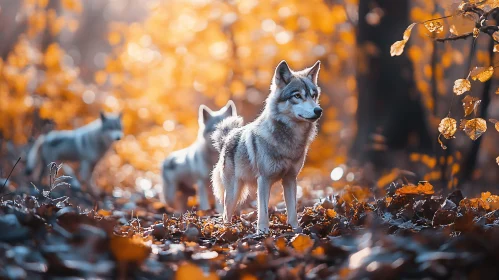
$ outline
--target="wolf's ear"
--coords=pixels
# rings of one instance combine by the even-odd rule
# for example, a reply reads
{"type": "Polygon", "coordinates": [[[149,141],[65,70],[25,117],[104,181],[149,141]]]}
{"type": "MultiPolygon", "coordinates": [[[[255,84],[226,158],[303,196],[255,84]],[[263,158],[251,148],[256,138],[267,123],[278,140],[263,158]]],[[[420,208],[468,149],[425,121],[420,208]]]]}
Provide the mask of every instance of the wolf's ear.
{"type": "Polygon", "coordinates": [[[231,100],[229,100],[225,106],[226,110],[225,114],[229,116],[237,116],[237,113],[235,103],[231,100]]]}
{"type": "Polygon", "coordinates": [[[307,74],[307,77],[312,80],[315,84],[317,84],[319,71],[320,69],[320,61],[317,61],[309,70],[307,74]]]}
{"type": "Polygon", "coordinates": [[[200,123],[204,123],[212,117],[212,111],[208,107],[204,105],[200,105],[199,110],[199,121],[200,123]]]}
{"type": "Polygon", "coordinates": [[[273,80],[273,83],[278,87],[283,87],[287,85],[291,80],[293,76],[293,75],[288,65],[285,60],[282,60],[276,68],[273,80]]]}
{"type": "Polygon", "coordinates": [[[102,111],[100,111],[99,115],[100,113],[100,118],[103,122],[104,121],[106,120],[106,116],[104,112],[102,111]]]}

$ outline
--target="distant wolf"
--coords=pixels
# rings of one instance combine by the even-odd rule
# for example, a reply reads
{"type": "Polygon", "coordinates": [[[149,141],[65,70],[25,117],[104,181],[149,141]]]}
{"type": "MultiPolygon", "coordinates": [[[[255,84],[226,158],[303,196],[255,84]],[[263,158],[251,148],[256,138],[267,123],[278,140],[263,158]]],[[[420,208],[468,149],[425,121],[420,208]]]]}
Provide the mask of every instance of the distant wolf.
{"type": "Polygon", "coordinates": [[[242,118],[238,117],[228,118],[218,125],[212,137],[215,146],[221,154],[212,174],[212,180],[215,196],[224,206],[223,217],[224,223],[230,223],[236,205],[246,199],[250,191],[257,187],[257,195],[258,215],[257,228],[258,232],[269,232],[268,204],[271,186],[275,183],[282,180],[284,192],[284,198],[287,210],[287,222],[295,229],[299,227],[297,217],[297,176],[303,167],[308,148],[317,133],[316,124],[323,111],[319,105],[320,89],[317,84],[317,80],[320,67],[320,60],[311,67],[297,72],[291,71],[286,62],[282,61],[277,67],[274,74],[269,96],[266,100],[265,108],[257,119],[246,125],[242,126],[242,118]]]}
{"type": "Polygon", "coordinates": [[[211,188],[210,179],[210,174],[214,166],[218,159],[219,153],[214,147],[211,138],[217,124],[229,117],[237,116],[236,108],[234,102],[229,100],[227,104],[218,111],[213,111],[203,104],[199,108],[199,127],[197,139],[193,144],[186,148],[174,152],[165,159],[162,165],[163,189],[163,197],[166,203],[180,211],[185,211],[187,206],[187,196],[195,194],[194,185],[197,184],[197,190],[199,206],[200,210],[205,210],[210,209],[210,200],[215,202],[211,188]],[[176,197],[177,190],[181,192],[181,197],[176,197]]]}
{"type": "Polygon", "coordinates": [[[52,162],[63,161],[75,161],[80,163],[79,177],[81,182],[88,182],[87,185],[91,194],[95,195],[99,193],[93,182],[92,174],[95,166],[104,155],[114,142],[119,140],[123,137],[122,120],[122,114],[106,114],[100,111],[100,118],[84,126],[73,130],[53,131],[39,137],[27,155],[26,174],[35,180],[40,183],[46,170],[48,164],[52,162]]]}

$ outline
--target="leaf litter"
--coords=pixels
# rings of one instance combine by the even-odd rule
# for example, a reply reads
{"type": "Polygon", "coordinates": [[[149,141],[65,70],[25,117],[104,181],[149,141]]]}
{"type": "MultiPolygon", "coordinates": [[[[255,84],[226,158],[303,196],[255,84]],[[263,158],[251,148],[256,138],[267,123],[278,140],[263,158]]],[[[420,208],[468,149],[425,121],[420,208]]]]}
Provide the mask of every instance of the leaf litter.
{"type": "Polygon", "coordinates": [[[317,199],[318,195],[311,192],[299,199],[299,223],[302,230],[298,232],[287,225],[285,211],[275,208],[270,209],[270,235],[256,234],[256,210],[252,209],[234,217],[231,225],[224,225],[220,216],[211,211],[189,211],[183,215],[173,214],[172,209],[158,205],[157,201],[134,192],[129,199],[105,197],[101,203],[104,207],[99,209],[81,198],[81,192],[68,188],[57,188],[44,195],[35,190],[23,193],[19,192],[2,199],[0,206],[0,226],[4,229],[0,234],[0,261],[4,264],[0,269],[0,278],[37,279],[52,277],[163,279],[313,279],[344,278],[349,279],[370,278],[453,278],[457,275],[474,279],[498,277],[499,269],[495,262],[499,257],[499,197],[488,192],[477,198],[465,198],[459,190],[445,196],[439,195],[428,181],[416,184],[390,184],[385,189],[386,195],[376,198],[370,191],[360,187],[346,187],[335,195],[317,199]],[[58,196],[70,198],[61,201],[58,196]]]}

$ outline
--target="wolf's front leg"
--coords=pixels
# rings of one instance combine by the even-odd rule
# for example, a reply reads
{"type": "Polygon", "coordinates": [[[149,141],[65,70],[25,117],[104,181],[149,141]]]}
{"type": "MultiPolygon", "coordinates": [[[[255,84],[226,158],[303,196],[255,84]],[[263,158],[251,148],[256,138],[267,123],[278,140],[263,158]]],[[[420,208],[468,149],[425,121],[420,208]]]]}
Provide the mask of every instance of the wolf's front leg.
{"type": "Polygon", "coordinates": [[[287,223],[292,226],[293,230],[299,228],[297,216],[297,200],[296,196],[297,190],[297,182],[295,176],[290,176],[283,178],[282,183],[283,183],[284,197],[285,202],[287,211],[287,223]]]}
{"type": "Polygon", "coordinates": [[[92,196],[98,196],[100,193],[92,178],[93,174],[93,170],[95,165],[89,161],[81,161],[80,166],[80,182],[84,183],[87,186],[88,190],[92,196]]]}
{"type": "Polygon", "coordinates": [[[257,179],[258,188],[257,192],[258,200],[257,202],[258,210],[257,233],[269,233],[269,215],[268,208],[271,185],[270,179],[261,176],[257,179]]]}
{"type": "Polygon", "coordinates": [[[202,210],[206,210],[210,209],[210,205],[208,196],[209,180],[207,183],[207,181],[203,179],[199,179],[197,183],[198,189],[198,193],[199,209],[202,210]]]}

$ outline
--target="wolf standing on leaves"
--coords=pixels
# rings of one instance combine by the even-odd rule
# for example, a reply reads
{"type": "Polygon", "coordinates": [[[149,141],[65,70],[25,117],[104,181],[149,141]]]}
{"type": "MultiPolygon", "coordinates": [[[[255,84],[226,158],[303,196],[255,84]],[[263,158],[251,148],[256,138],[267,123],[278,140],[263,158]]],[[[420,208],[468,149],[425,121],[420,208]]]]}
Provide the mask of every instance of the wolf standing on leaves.
{"type": "Polygon", "coordinates": [[[76,161],[80,162],[80,169],[79,176],[81,182],[88,182],[87,186],[94,196],[99,193],[93,182],[92,174],[95,166],[115,141],[119,140],[123,137],[122,122],[122,114],[116,115],[107,115],[101,112],[100,118],[86,125],[74,130],[56,131],[52,131],[45,135],[40,136],[35,142],[28,154],[27,158],[26,175],[33,175],[34,179],[40,182],[49,163],[59,161],[76,161]]]}
{"type": "Polygon", "coordinates": [[[215,130],[216,126],[225,119],[237,115],[235,104],[230,100],[227,105],[218,111],[212,111],[204,105],[201,105],[199,109],[199,129],[198,136],[195,142],[187,148],[172,153],[163,163],[162,167],[163,187],[164,197],[167,203],[171,206],[176,206],[176,209],[182,212],[186,210],[187,202],[187,196],[195,193],[193,186],[197,184],[199,207],[202,211],[210,208],[209,197],[214,203],[213,192],[211,191],[210,174],[212,169],[218,159],[219,153],[214,147],[211,140],[211,136],[215,130]],[[178,189],[181,194],[177,201],[176,192],[178,189]]]}
{"type": "Polygon", "coordinates": [[[284,191],[284,197],[287,210],[287,222],[294,228],[298,228],[296,199],[297,187],[297,176],[302,169],[308,148],[316,134],[316,122],[323,113],[318,103],[320,92],[317,82],[320,65],[319,61],[310,68],[297,72],[291,71],[286,62],[282,61],[276,68],[269,96],[266,101],[266,105],[261,115],[252,123],[242,126],[242,118],[235,117],[224,120],[218,127],[212,137],[216,148],[220,151],[220,156],[212,175],[213,186],[215,195],[224,205],[223,220],[227,223],[231,222],[232,215],[237,204],[245,200],[251,188],[257,185],[258,207],[258,231],[269,232],[268,204],[271,186],[282,179],[284,191]]]}

